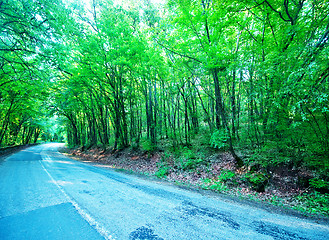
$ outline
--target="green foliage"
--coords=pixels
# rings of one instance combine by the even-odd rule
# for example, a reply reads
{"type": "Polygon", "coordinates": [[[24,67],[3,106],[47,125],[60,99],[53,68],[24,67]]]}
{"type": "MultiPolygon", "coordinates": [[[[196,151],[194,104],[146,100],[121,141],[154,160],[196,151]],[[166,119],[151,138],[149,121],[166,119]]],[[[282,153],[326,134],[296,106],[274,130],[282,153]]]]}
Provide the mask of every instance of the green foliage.
{"type": "Polygon", "coordinates": [[[222,170],[220,175],[218,177],[218,181],[221,182],[226,182],[233,179],[235,177],[235,173],[233,171],[229,170],[222,170]]]}
{"type": "Polygon", "coordinates": [[[215,181],[212,179],[207,179],[209,178],[205,179],[204,178],[204,183],[203,187],[206,189],[210,189],[213,190],[220,192],[227,192],[229,190],[227,186],[221,181],[215,181]]]}
{"type": "Polygon", "coordinates": [[[169,165],[169,164],[171,157],[168,153],[165,152],[161,157],[161,161],[157,163],[158,170],[157,171],[155,174],[158,178],[163,178],[167,176],[170,172],[171,168],[169,165]]]}
{"type": "Polygon", "coordinates": [[[298,200],[298,204],[295,208],[301,211],[303,211],[309,213],[318,213],[323,214],[327,216],[329,216],[329,194],[322,194],[316,191],[309,193],[305,193],[296,197],[297,202],[298,200]]]}
{"type": "Polygon", "coordinates": [[[178,157],[178,167],[183,170],[193,170],[197,168],[199,166],[206,163],[202,157],[198,157],[195,151],[192,150],[187,147],[184,147],[180,152],[179,150],[180,157],[178,157]]]}
{"type": "Polygon", "coordinates": [[[278,206],[283,206],[283,199],[279,197],[274,195],[275,196],[272,196],[270,200],[269,200],[271,204],[278,206]]]}
{"type": "Polygon", "coordinates": [[[155,144],[150,141],[152,140],[147,139],[145,141],[144,139],[141,143],[141,149],[147,152],[151,152],[150,153],[154,151],[156,149],[156,145],[155,144]]]}
{"type": "Polygon", "coordinates": [[[161,163],[165,164],[169,164],[171,161],[172,156],[168,153],[166,152],[164,152],[161,156],[161,163]]]}
{"type": "Polygon", "coordinates": [[[248,173],[244,176],[249,182],[252,186],[252,188],[258,192],[264,192],[265,190],[265,188],[268,182],[269,178],[268,174],[259,172],[254,172],[256,173],[248,173]]]}
{"type": "Polygon", "coordinates": [[[0,67],[0,146],[8,145],[34,143],[38,141],[39,137],[43,135],[43,139],[50,140],[46,135],[48,119],[50,116],[48,109],[45,103],[49,101],[49,90],[50,82],[56,74],[54,69],[56,69],[52,53],[55,52],[55,43],[60,32],[57,23],[60,18],[55,15],[51,16],[50,12],[61,12],[65,15],[66,11],[60,1],[44,1],[40,2],[32,1],[13,0],[13,1],[5,0],[1,1],[0,8],[1,17],[0,22],[1,33],[0,50],[1,54],[0,67]]]}
{"type": "Polygon", "coordinates": [[[140,146],[140,144],[137,140],[136,138],[132,138],[131,143],[131,148],[134,150],[138,150],[140,146]]]}
{"type": "Polygon", "coordinates": [[[266,174],[262,173],[249,173],[245,176],[251,183],[256,184],[261,184],[268,180],[268,176],[266,174]]]}
{"type": "Polygon", "coordinates": [[[167,176],[170,172],[170,168],[171,169],[169,166],[164,165],[160,165],[160,166],[156,173],[154,174],[159,178],[163,178],[167,176]]]}
{"type": "Polygon", "coordinates": [[[215,182],[208,188],[214,190],[215,190],[219,192],[227,192],[229,189],[228,188],[224,183],[220,182],[215,182]]]}
{"type": "Polygon", "coordinates": [[[188,148],[189,147],[184,147],[182,151],[182,154],[185,159],[194,159],[196,158],[196,154],[194,150],[193,152],[193,150],[188,148]]]}
{"type": "Polygon", "coordinates": [[[326,154],[316,155],[307,156],[304,161],[305,161],[304,165],[310,169],[315,170],[320,178],[327,178],[329,175],[329,163],[327,153],[326,154]]]}
{"type": "Polygon", "coordinates": [[[182,158],[180,160],[180,168],[183,170],[192,170],[196,168],[205,161],[203,160],[205,159],[199,158],[190,158],[186,159],[182,158]]]}
{"type": "MultiPolygon", "coordinates": [[[[62,1],[43,1],[3,0],[0,5],[0,26],[2,30],[0,38],[0,146],[37,141],[40,136],[44,139],[66,139],[71,146],[95,145],[110,146],[115,150],[124,148],[131,144],[135,150],[139,146],[149,153],[155,150],[161,142],[171,143],[181,158],[177,164],[182,169],[192,170],[206,163],[198,151],[199,147],[233,151],[240,145],[242,159],[244,152],[250,164],[259,164],[265,168],[275,166],[306,167],[314,171],[324,180],[329,173],[329,143],[328,46],[327,5],[318,0],[311,4],[306,1],[290,1],[287,9],[282,1],[271,1],[272,7],[247,1],[207,1],[207,5],[196,1],[171,1],[161,9],[149,1],[135,1],[131,6],[112,4],[110,0],[94,1],[94,7],[77,2],[64,5],[62,1]],[[63,118],[55,131],[48,120],[55,114],[63,118]],[[253,14],[246,14],[246,9],[253,9],[253,14]],[[286,14],[277,14],[286,8],[286,14]]],[[[260,176],[250,176],[248,181],[257,186],[260,176]]],[[[314,180],[314,185],[323,184],[314,180]]]]}
{"type": "Polygon", "coordinates": [[[218,130],[214,131],[210,139],[210,145],[215,148],[220,149],[225,149],[228,145],[227,146],[227,142],[229,138],[229,137],[226,130],[224,129],[220,129],[222,130],[218,130]]]}
{"type": "Polygon", "coordinates": [[[221,192],[225,192],[229,190],[228,186],[226,185],[234,183],[233,184],[237,183],[234,180],[235,176],[236,176],[234,172],[229,170],[222,170],[220,175],[219,175],[217,179],[204,179],[204,183],[203,187],[207,189],[210,189],[215,190],[221,192]]]}
{"type": "Polygon", "coordinates": [[[316,189],[327,189],[328,192],[329,190],[329,182],[322,179],[314,178],[312,180],[311,178],[309,182],[310,186],[311,186],[316,189]]]}

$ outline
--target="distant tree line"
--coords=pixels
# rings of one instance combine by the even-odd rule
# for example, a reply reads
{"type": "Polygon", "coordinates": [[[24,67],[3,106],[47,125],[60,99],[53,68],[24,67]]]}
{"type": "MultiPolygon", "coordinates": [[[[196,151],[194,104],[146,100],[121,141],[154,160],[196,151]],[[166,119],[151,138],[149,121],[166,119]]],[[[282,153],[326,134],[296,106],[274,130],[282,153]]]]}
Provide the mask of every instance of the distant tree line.
{"type": "MultiPolygon", "coordinates": [[[[51,81],[55,76],[54,69],[54,42],[58,36],[56,27],[60,24],[58,17],[55,24],[56,2],[44,0],[36,1],[10,0],[4,0],[0,2],[0,147],[5,146],[19,144],[35,143],[40,136],[44,141],[48,141],[52,139],[47,132],[47,128],[50,127],[48,119],[50,118],[46,104],[49,99],[49,85],[51,81]]],[[[63,5],[57,5],[63,9],[63,5]]]]}

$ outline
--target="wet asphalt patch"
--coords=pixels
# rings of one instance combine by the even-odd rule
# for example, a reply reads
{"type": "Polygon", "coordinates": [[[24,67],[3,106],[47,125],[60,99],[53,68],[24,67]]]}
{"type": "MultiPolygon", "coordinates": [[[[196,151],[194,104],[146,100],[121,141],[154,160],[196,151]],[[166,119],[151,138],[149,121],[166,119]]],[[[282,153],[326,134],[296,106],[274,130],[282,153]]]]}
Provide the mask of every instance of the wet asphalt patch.
{"type": "Polygon", "coordinates": [[[252,224],[252,225],[258,233],[270,236],[274,238],[276,240],[309,240],[308,238],[300,237],[298,234],[289,232],[289,231],[282,229],[281,227],[269,224],[267,224],[261,221],[254,221],[252,224]]]}
{"type": "Polygon", "coordinates": [[[237,230],[240,228],[240,224],[233,220],[227,213],[223,212],[216,211],[215,209],[212,209],[204,207],[195,206],[192,202],[186,201],[183,202],[183,208],[182,206],[179,210],[188,216],[203,216],[211,218],[222,221],[223,222],[229,227],[235,229],[233,230],[237,230]]]}
{"type": "Polygon", "coordinates": [[[159,236],[155,234],[153,229],[146,227],[143,226],[130,233],[129,238],[129,240],[164,240],[164,239],[159,237],[159,236]]]}

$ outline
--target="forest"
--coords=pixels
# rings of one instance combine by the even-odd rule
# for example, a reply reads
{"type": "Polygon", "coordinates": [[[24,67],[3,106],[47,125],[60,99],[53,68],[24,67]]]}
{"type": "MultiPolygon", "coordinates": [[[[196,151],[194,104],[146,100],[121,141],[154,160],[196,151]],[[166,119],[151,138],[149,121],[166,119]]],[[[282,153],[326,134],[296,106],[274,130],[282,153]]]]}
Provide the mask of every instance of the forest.
{"type": "Polygon", "coordinates": [[[114,152],[128,148],[167,152],[197,151],[201,148],[230,153],[238,167],[258,165],[263,169],[273,166],[284,166],[290,169],[306,169],[312,172],[312,185],[321,189],[329,189],[329,0],[170,0],[166,1],[144,0],[92,0],[88,1],[68,0],[0,0],[0,147],[48,141],[66,141],[69,146],[85,149],[97,147],[114,152]]]}

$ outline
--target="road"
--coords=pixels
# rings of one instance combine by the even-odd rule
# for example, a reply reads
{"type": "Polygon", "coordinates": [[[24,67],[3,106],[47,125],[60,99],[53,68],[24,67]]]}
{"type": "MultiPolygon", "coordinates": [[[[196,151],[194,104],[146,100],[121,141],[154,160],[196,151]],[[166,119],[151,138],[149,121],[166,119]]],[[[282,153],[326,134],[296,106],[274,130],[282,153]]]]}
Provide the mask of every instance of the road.
{"type": "Polygon", "coordinates": [[[31,147],[19,152],[0,162],[0,239],[63,239],[68,240],[93,239],[145,239],[149,240],[172,239],[208,239],[289,239],[293,240],[308,239],[329,239],[329,226],[325,224],[319,224],[314,221],[287,215],[282,215],[267,211],[261,208],[254,207],[216,196],[197,193],[166,184],[148,180],[114,171],[108,167],[103,167],[70,159],[64,156],[57,151],[60,144],[45,144],[31,147]]]}

